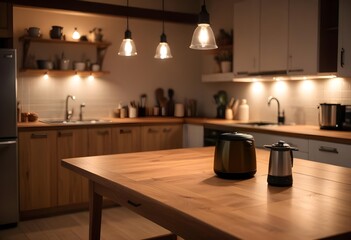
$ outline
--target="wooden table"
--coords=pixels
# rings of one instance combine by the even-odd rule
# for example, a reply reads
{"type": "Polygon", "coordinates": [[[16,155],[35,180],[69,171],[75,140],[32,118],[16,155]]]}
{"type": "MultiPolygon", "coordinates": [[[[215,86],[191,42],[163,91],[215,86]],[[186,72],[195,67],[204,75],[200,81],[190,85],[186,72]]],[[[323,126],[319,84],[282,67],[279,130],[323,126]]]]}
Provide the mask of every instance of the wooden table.
{"type": "Polygon", "coordinates": [[[257,149],[257,172],[254,178],[246,180],[226,180],[216,177],[213,171],[213,147],[170,150],[75,158],[62,160],[62,165],[90,179],[90,239],[99,239],[100,235],[102,196],[107,196],[122,205],[166,228],[172,232],[186,239],[297,239],[313,239],[339,235],[351,238],[351,169],[298,159],[294,159],[293,176],[294,182],[292,187],[274,187],[267,185],[267,179],[269,152],[264,150],[257,149]]]}

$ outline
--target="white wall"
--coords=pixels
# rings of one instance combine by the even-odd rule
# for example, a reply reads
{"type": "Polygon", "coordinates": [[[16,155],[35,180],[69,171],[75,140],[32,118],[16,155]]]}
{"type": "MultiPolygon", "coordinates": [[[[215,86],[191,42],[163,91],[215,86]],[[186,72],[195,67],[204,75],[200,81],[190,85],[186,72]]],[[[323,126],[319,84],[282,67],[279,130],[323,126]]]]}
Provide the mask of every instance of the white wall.
{"type": "MultiPolygon", "coordinates": [[[[136,58],[126,58],[117,56],[117,52],[125,30],[125,19],[121,18],[82,14],[78,15],[65,12],[47,11],[16,7],[14,13],[14,25],[15,45],[19,50],[19,58],[22,53],[22,46],[17,40],[19,36],[24,35],[24,29],[31,26],[41,27],[44,37],[48,37],[48,32],[52,25],[62,25],[67,36],[71,34],[74,27],[78,27],[82,33],[86,33],[94,27],[103,27],[104,39],[113,42],[107,52],[104,63],[104,70],[110,70],[110,74],[90,82],[85,79],[76,82],[70,78],[51,78],[45,82],[41,77],[18,77],[18,98],[21,102],[25,111],[34,111],[44,118],[56,118],[64,116],[64,100],[67,94],[76,94],[75,108],[76,112],[81,102],[86,102],[86,117],[93,117],[109,116],[120,101],[127,103],[131,100],[138,100],[141,93],[148,93],[150,107],[155,104],[154,90],[159,86],[166,90],[171,87],[175,89],[175,99],[181,103],[186,98],[194,98],[198,100],[198,107],[200,116],[216,117],[216,106],[212,96],[220,90],[226,90],[229,97],[246,98],[250,106],[250,120],[276,121],[276,106],[275,102],[268,108],[267,99],[270,95],[276,96],[280,101],[286,115],[286,121],[304,124],[312,124],[317,125],[317,104],[325,102],[336,102],[344,104],[351,104],[351,79],[340,79],[305,81],[250,83],[201,83],[201,72],[208,70],[203,62],[214,61],[213,56],[203,51],[195,51],[188,48],[195,26],[171,23],[166,23],[166,33],[174,58],[169,61],[161,62],[153,58],[154,52],[159,40],[161,29],[161,22],[136,19],[130,19],[130,27],[139,52],[136,58]]],[[[233,0],[206,1],[214,32],[217,34],[221,27],[228,31],[232,28],[233,0]]],[[[96,53],[84,48],[84,54],[77,49],[65,49],[65,54],[70,54],[72,59],[77,56],[81,58],[88,57],[96,53]]],[[[33,46],[36,50],[35,57],[43,57],[48,55],[53,58],[55,54],[48,46],[42,48],[33,46]]]]}
{"type": "MultiPolygon", "coordinates": [[[[113,43],[108,49],[104,61],[103,69],[110,71],[109,75],[90,81],[83,79],[76,81],[69,77],[50,77],[47,81],[41,76],[28,77],[18,74],[18,99],[21,103],[24,111],[30,111],[37,112],[41,118],[62,118],[64,114],[64,101],[67,94],[75,95],[77,99],[75,103],[76,118],[80,102],[86,102],[85,112],[87,117],[96,117],[111,116],[113,110],[119,102],[128,103],[132,100],[139,100],[139,96],[143,93],[148,94],[149,107],[156,103],[154,94],[155,88],[163,87],[167,95],[167,88],[173,88],[175,92],[175,100],[182,103],[185,98],[194,98],[198,100],[202,97],[201,91],[193,91],[201,88],[201,55],[196,51],[188,49],[194,26],[187,24],[165,23],[165,29],[174,59],[163,61],[154,59],[155,49],[159,42],[162,29],[162,22],[136,19],[130,19],[130,29],[138,51],[138,56],[129,58],[116,55],[126,29],[126,18],[121,18],[97,15],[79,14],[73,14],[68,12],[43,10],[30,8],[14,7],[14,45],[18,49],[19,65],[21,68],[22,50],[22,43],[18,41],[19,37],[25,34],[25,28],[33,26],[40,27],[44,38],[48,38],[51,25],[59,25],[64,27],[64,32],[69,39],[75,26],[83,34],[87,34],[93,27],[102,27],[105,40],[113,43]]],[[[49,59],[53,60],[62,52],[73,61],[95,59],[95,49],[91,47],[83,47],[33,43],[29,54],[36,59],[49,59]]]]}

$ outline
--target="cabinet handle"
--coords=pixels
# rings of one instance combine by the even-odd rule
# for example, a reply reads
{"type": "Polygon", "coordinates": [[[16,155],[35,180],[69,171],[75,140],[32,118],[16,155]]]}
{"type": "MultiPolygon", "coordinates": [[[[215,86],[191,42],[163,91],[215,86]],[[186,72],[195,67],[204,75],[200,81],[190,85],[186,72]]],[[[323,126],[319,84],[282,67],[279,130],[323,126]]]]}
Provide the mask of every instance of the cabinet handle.
{"type": "Polygon", "coordinates": [[[108,130],[103,130],[105,131],[99,131],[97,132],[99,136],[100,135],[108,135],[109,134],[108,130]]]}
{"type": "Polygon", "coordinates": [[[47,138],[48,135],[46,133],[40,134],[36,133],[32,133],[31,136],[31,138],[36,139],[43,138],[47,138]]]}
{"type": "Polygon", "coordinates": [[[142,205],[141,203],[136,203],[130,200],[126,201],[129,202],[127,203],[135,207],[138,207],[142,205]]]}
{"type": "Polygon", "coordinates": [[[158,130],[156,129],[149,128],[148,131],[150,133],[158,133],[158,130]]]}
{"type": "Polygon", "coordinates": [[[59,131],[58,133],[58,137],[71,136],[73,136],[73,132],[65,132],[59,131]]]}
{"type": "Polygon", "coordinates": [[[338,152],[337,148],[332,147],[320,146],[319,149],[319,151],[324,152],[334,153],[338,154],[338,152]]]}
{"type": "Polygon", "coordinates": [[[340,60],[340,64],[343,69],[344,66],[344,57],[345,51],[343,47],[341,50],[340,60]]]}
{"type": "Polygon", "coordinates": [[[171,132],[171,128],[164,128],[163,131],[165,133],[171,132]]]}
{"type": "Polygon", "coordinates": [[[287,73],[293,73],[302,72],[305,70],[303,69],[291,69],[287,71],[289,72],[287,73]]]}
{"type": "Polygon", "coordinates": [[[120,134],[128,134],[132,133],[132,130],[130,129],[120,129],[120,134]]]}

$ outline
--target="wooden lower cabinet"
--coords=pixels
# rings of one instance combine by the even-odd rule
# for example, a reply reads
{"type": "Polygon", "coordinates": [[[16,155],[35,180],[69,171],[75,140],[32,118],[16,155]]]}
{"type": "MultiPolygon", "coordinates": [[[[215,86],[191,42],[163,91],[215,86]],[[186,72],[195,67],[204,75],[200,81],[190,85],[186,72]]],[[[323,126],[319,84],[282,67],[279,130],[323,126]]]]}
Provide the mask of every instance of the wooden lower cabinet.
{"type": "Polygon", "coordinates": [[[89,201],[88,196],[89,190],[88,185],[88,181],[84,178],[61,166],[61,159],[67,158],[132,152],[178,148],[182,148],[182,124],[170,124],[172,125],[126,126],[105,126],[68,128],[61,128],[53,130],[19,130],[19,137],[20,212],[21,216],[28,219],[37,216],[42,216],[40,212],[52,212],[54,215],[56,210],[65,208],[70,209],[84,205],[89,201]]]}
{"type": "Polygon", "coordinates": [[[112,152],[115,153],[125,153],[136,152],[140,151],[141,147],[140,146],[140,140],[141,130],[140,126],[126,126],[124,127],[113,127],[112,130],[112,152]]]}
{"type": "Polygon", "coordinates": [[[160,150],[178,148],[182,148],[182,143],[183,129],[182,124],[176,124],[172,125],[159,125],[141,126],[141,150],[143,151],[160,150]]]}
{"type": "Polygon", "coordinates": [[[85,178],[61,166],[61,159],[75,157],[82,157],[88,155],[88,131],[86,128],[80,129],[61,130],[57,131],[57,152],[58,186],[58,206],[64,205],[80,203],[88,202],[89,198],[89,191],[88,180],[85,178]]]}
{"type": "Polygon", "coordinates": [[[107,127],[98,127],[94,128],[89,128],[88,131],[88,155],[90,156],[101,155],[112,154],[112,139],[111,128],[107,127]]]}
{"type": "Polygon", "coordinates": [[[48,131],[19,132],[19,154],[20,198],[20,211],[24,211],[47,208],[57,206],[57,172],[56,131],[48,131]]]}

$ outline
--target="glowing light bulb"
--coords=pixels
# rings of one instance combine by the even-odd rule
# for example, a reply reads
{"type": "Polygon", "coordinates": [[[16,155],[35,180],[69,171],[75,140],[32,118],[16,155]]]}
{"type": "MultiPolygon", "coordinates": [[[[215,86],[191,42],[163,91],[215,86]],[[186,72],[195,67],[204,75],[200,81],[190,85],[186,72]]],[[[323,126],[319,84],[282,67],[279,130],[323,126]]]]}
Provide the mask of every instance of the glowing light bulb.
{"type": "Polygon", "coordinates": [[[75,40],[79,40],[80,38],[80,34],[77,30],[77,28],[75,28],[73,34],[72,33],[72,38],[75,40]]]}

